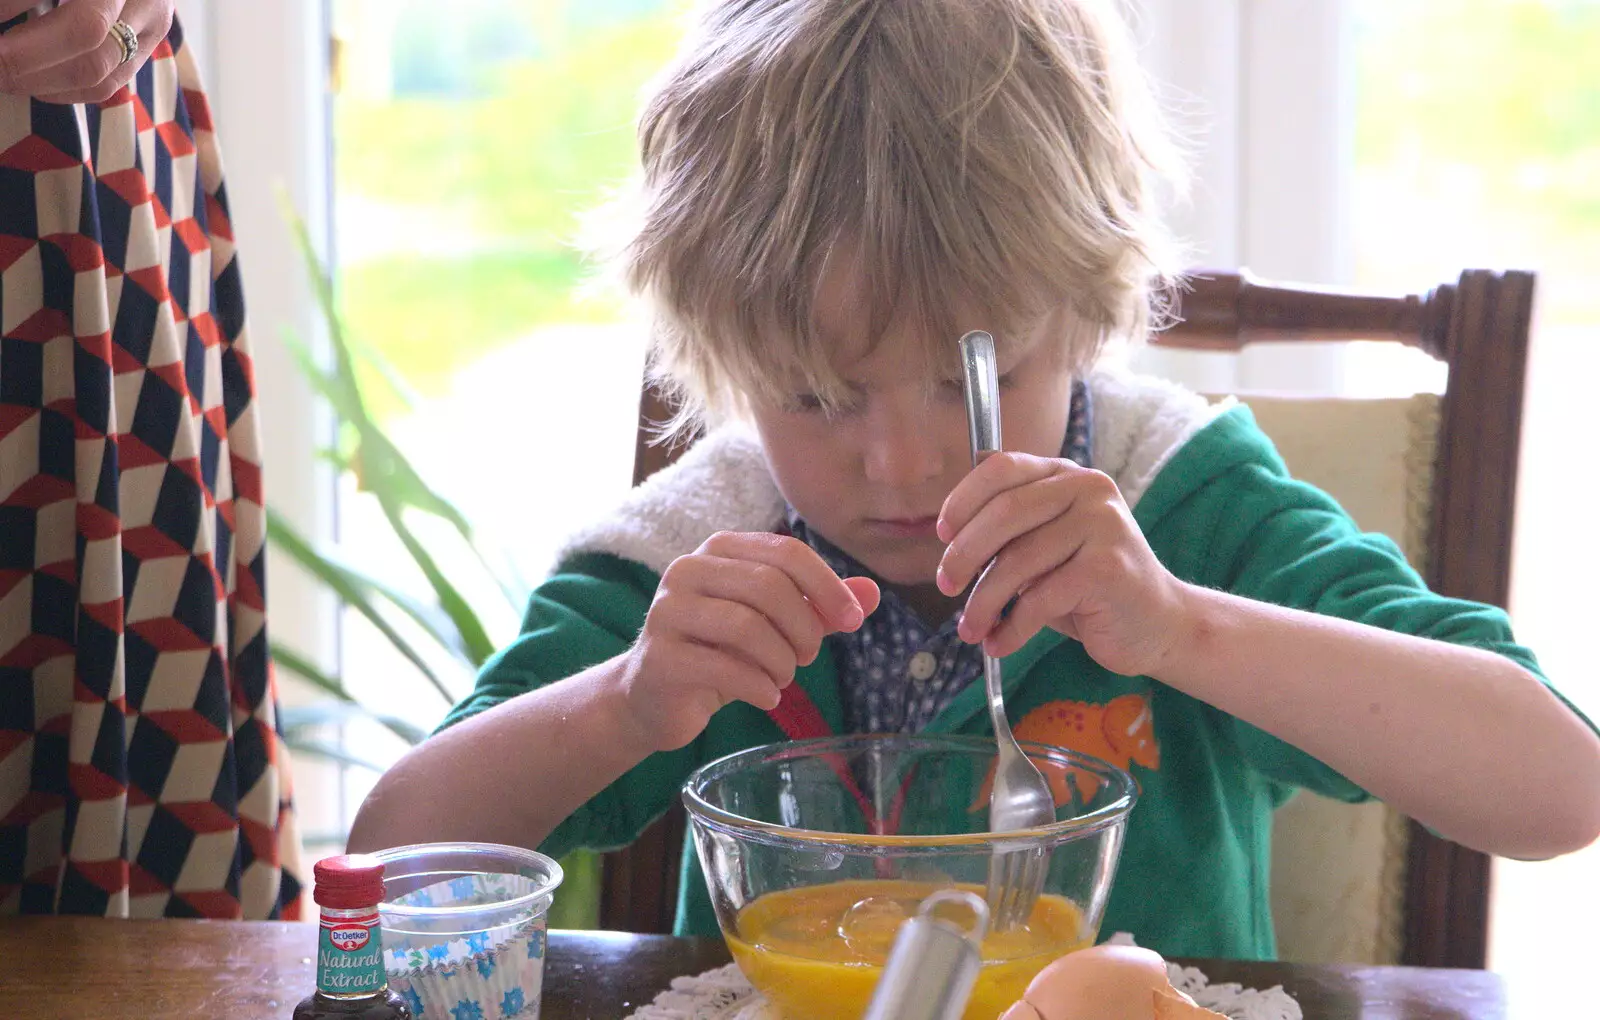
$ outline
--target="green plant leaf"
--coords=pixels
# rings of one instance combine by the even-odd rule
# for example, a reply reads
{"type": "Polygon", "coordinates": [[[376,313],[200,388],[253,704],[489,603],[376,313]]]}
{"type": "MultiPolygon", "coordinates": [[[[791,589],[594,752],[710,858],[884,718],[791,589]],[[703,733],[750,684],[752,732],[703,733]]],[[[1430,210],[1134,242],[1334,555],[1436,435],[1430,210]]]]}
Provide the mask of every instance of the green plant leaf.
{"type": "MultiPolygon", "coordinates": [[[[385,599],[412,619],[433,641],[456,657],[464,667],[472,667],[453,622],[439,607],[425,603],[379,579],[354,568],[333,552],[324,553],[312,550],[312,554],[321,559],[328,569],[340,571],[349,583],[385,599]]],[[[303,536],[297,536],[302,548],[308,545],[303,536]]]]}
{"type": "Polygon", "coordinates": [[[466,600],[438,567],[431,555],[405,522],[403,507],[380,496],[380,505],[392,528],[433,588],[442,609],[452,620],[461,636],[465,653],[476,668],[480,667],[495,651],[494,645],[476,614],[466,600]]]}
{"type": "MultiPolygon", "coordinates": [[[[372,348],[352,342],[336,309],[331,275],[319,259],[303,221],[284,200],[284,210],[328,328],[335,366],[330,370],[323,368],[293,334],[286,338],[303,371],[343,422],[352,427],[357,436],[356,448],[342,464],[356,475],[360,489],[445,520],[454,528],[515,611],[522,610],[528,587],[505,575],[477,544],[471,524],[455,505],[432,488],[370,415],[359,389],[355,368],[356,352],[382,372],[394,374],[386,361],[372,348]]],[[[403,383],[395,376],[390,382],[403,397],[403,383]]]]}
{"type": "Polygon", "coordinates": [[[480,565],[497,586],[505,599],[519,617],[526,608],[531,588],[511,564],[509,557],[499,557],[502,565],[496,566],[474,538],[469,538],[466,543],[480,565]]]}
{"type": "Polygon", "coordinates": [[[292,736],[286,735],[284,739],[291,752],[312,756],[340,764],[362,768],[381,774],[386,769],[366,758],[351,753],[336,745],[326,741],[307,738],[303,736],[292,736]]]}
{"type": "Polygon", "coordinates": [[[353,351],[361,361],[371,366],[388,387],[398,402],[401,410],[411,412],[422,400],[412,386],[380,349],[358,335],[346,332],[353,351]]]}
{"type": "Polygon", "coordinates": [[[304,220],[297,213],[285,192],[280,188],[278,194],[280,206],[290,229],[291,235],[300,254],[325,324],[329,331],[330,346],[335,357],[333,375],[342,391],[337,397],[331,398],[337,410],[347,407],[358,412],[354,417],[367,420],[357,387],[348,345],[345,339],[342,319],[337,312],[331,277],[317,253],[304,220]]]}
{"type": "Polygon", "coordinates": [[[371,590],[393,604],[427,632],[437,643],[452,653],[466,666],[472,666],[452,621],[439,607],[422,602],[411,596],[376,578],[352,570],[352,575],[359,578],[370,586],[371,590]]]}
{"type": "Polygon", "coordinates": [[[289,670],[319,689],[342,701],[354,701],[340,680],[323,672],[308,659],[286,646],[273,642],[270,650],[276,664],[289,670]]]}
{"type": "Polygon", "coordinates": [[[316,252],[305,223],[285,201],[285,213],[327,327],[335,364],[331,372],[320,368],[300,344],[300,359],[304,370],[317,376],[318,388],[334,407],[335,412],[358,432],[361,447],[356,459],[358,477],[365,488],[447,520],[470,542],[472,527],[456,507],[428,486],[415,469],[370,416],[357,388],[354,355],[335,302],[332,279],[316,252]]]}
{"type": "MultiPolygon", "coordinates": [[[[334,700],[319,703],[323,712],[343,711],[376,721],[387,728],[402,740],[413,746],[425,736],[415,725],[405,720],[378,712],[361,703],[351,695],[340,680],[325,673],[304,657],[280,644],[272,643],[271,650],[274,660],[280,666],[332,696],[334,700]]],[[[281,706],[278,711],[280,727],[287,732],[298,712],[314,706],[281,706]]]]}
{"type": "Polygon", "coordinates": [[[368,720],[379,723],[409,745],[414,747],[427,737],[426,731],[407,720],[377,712],[364,705],[352,701],[330,700],[301,705],[283,706],[278,713],[279,724],[286,735],[310,727],[343,725],[355,720],[368,720]]]}
{"type": "Polygon", "coordinates": [[[315,550],[282,515],[268,512],[268,537],[277,547],[330,588],[346,604],[355,609],[381,632],[401,654],[417,668],[446,702],[453,705],[455,698],[428,663],[379,611],[371,598],[376,589],[373,582],[341,566],[315,550]]]}
{"type": "Polygon", "coordinates": [[[472,529],[460,511],[426,484],[415,469],[389,438],[375,427],[365,428],[357,423],[360,442],[357,458],[358,477],[367,491],[393,499],[447,521],[467,541],[472,541],[472,529]]]}
{"type": "Polygon", "coordinates": [[[285,344],[303,375],[338,413],[350,402],[351,395],[343,390],[336,372],[326,369],[315,360],[307,344],[292,330],[285,329],[284,334],[285,344]]]}

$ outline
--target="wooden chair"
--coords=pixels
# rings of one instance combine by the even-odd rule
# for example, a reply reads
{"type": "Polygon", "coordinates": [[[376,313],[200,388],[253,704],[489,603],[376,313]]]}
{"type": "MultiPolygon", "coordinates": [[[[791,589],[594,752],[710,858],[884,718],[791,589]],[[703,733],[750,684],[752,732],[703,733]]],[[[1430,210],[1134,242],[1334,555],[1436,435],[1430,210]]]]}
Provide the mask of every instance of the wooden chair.
{"type": "MultiPolygon", "coordinates": [[[[1398,401],[1302,400],[1243,394],[1295,473],[1331,492],[1367,527],[1392,534],[1436,592],[1506,606],[1522,404],[1534,288],[1532,273],[1472,270],[1422,295],[1383,296],[1259,282],[1240,272],[1197,272],[1182,299],[1179,323],[1152,339],[1160,347],[1236,351],[1254,343],[1360,339],[1417,347],[1448,367],[1447,391],[1398,401]]],[[[1281,812],[1275,835],[1274,908],[1285,958],[1361,958],[1349,962],[1397,962],[1428,966],[1483,967],[1487,945],[1488,858],[1443,840],[1376,805],[1352,807],[1304,795],[1281,812]],[[1333,886],[1325,869],[1329,860],[1343,861],[1362,894],[1333,886]],[[1324,934],[1335,922],[1354,931],[1331,939],[1324,934]]],[[[607,927],[648,933],[671,930],[684,821],[677,808],[629,849],[607,856],[602,897],[602,924],[607,927]]],[[[647,426],[668,414],[659,396],[646,388],[641,401],[635,484],[679,453],[650,443],[647,426]]]]}

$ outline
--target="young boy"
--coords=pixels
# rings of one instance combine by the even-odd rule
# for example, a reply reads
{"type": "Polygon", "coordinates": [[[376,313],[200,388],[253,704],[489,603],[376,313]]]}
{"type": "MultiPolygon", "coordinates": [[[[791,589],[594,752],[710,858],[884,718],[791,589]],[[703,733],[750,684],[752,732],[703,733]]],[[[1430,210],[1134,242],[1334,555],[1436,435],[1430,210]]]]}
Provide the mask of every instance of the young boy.
{"type": "MultiPolygon", "coordinates": [[[[1540,859],[1588,844],[1600,830],[1600,738],[1551,691],[1497,609],[1431,595],[1388,539],[1364,534],[1321,492],[1292,480],[1247,411],[1100,366],[1108,342],[1142,336],[1170,276],[1152,206],[1162,141],[1113,16],[1094,0],[711,0],[643,114],[644,201],[623,260],[630,282],[655,310],[654,365],[686,408],[677,426],[711,426],[686,456],[571,544],[528,608],[524,634],[492,662],[440,731],[385,774],[357,818],[351,848],[467,838],[566,850],[623,847],[672,803],[690,770],[715,757],[787,735],[767,712],[797,683],[833,730],[986,733],[979,646],[1006,659],[1007,708],[1024,734],[1120,760],[1142,785],[1104,924],[1168,955],[1267,956],[1274,950],[1266,884],[1272,811],[1300,787],[1352,801],[1376,795],[1446,836],[1492,853],[1540,859]],[[972,327],[997,335],[1006,451],[971,470],[955,340],[972,327]]],[[[687,860],[679,931],[715,932],[700,870],[687,860]]]]}

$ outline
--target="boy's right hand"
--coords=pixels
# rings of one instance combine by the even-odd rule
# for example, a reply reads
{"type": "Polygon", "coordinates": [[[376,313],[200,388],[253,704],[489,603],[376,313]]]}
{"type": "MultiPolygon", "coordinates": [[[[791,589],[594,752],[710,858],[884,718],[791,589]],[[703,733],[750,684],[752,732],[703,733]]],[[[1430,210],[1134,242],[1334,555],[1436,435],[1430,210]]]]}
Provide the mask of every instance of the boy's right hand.
{"type": "Polygon", "coordinates": [[[856,630],[879,603],[878,585],[864,576],[841,580],[811,548],[793,537],[770,534],[722,532],[712,536],[699,549],[672,562],[665,571],[639,637],[625,659],[622,677],[624,699],[635,730],[654,750],[672,750],[693,741],[721,706],[738,699],[767,711],[777,706],[781,690],[793,681],[795,669],[814,660],[828,633],[856,630]]]}

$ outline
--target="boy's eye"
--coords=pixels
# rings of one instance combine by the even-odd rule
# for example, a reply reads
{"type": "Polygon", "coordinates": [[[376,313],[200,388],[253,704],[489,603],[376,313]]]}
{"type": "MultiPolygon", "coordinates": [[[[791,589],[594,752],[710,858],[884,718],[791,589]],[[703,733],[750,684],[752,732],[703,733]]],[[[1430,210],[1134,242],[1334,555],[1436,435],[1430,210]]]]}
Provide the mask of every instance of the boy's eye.
{"type": "Polygon", "coordinates": [[[858,413],[867,403],[866,393],[854,392],[844,396],[841,400],[827,401],[816,393],[796,393],[790,396],[788,410],[794,414],[820,414],[831,419],[838,417],[847,417],[858,413]]]}
{"type": "Polygon", "coordinates": [[[824,406],[820,397],[811,393],[802,393],[794,396],[791,401],[794,409],[804,411],[822,411],[824,406]]]}
{"type": "Polygon", "coordinates": [[[795,413],[823,415],[832,418],[847,416],[858,409],[858,402],[852,401],[830,405],[826,404],[821,397],[813,393],[800,393],[790,399],[790,410],[795,413]]]}
{"type": "MultiPolygon", "coordinates": [[[[964,399],[964,381],[960,378],[943,380],[940,384],[941,391],[954,397],[964,399]]],[[[996,379],[1001,390],[1010,389],[1014,384],[1014,373],[1001,373],[996,379]]]]}

